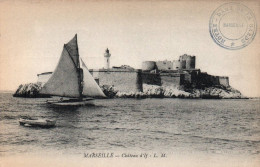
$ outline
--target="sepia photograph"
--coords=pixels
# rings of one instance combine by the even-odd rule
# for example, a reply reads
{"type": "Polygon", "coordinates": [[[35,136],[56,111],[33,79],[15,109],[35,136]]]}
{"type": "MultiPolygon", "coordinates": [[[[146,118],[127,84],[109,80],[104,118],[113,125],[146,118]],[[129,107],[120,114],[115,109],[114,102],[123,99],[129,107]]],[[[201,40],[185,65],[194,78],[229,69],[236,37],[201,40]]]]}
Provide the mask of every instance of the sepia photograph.
{"type": "Polygon", "coordinates": [[[260,37],[259,33],[260,11],[260,2],[256,0],[233,1],[223,0],[214,1],[206,0],[92,0],[0,0],[0,167],[26,167],[30,166],[45,167],[51,166],[60,167],[82,166],[87,167],[114,167],[118,166],[141,167],[260,167],[260,37]]]}

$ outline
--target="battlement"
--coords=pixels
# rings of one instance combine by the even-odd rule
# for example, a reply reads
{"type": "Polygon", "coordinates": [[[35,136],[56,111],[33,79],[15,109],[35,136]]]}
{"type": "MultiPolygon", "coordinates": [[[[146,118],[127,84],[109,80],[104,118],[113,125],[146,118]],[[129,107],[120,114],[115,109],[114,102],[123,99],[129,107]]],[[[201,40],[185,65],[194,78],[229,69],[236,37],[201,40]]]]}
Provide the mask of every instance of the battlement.
{"type": "Polygon", "coordinates": [[[159,61],[144,61],[142,64],[142,70],[146,71],[151,70],[155,70],[155,69],[160,71],[163,70],[190,70],[195,69],[196,59],[196,58],[197,57],[185,54],[181,56],[180,55],[179,60],[167,61],[169,60],[159,61]]]}

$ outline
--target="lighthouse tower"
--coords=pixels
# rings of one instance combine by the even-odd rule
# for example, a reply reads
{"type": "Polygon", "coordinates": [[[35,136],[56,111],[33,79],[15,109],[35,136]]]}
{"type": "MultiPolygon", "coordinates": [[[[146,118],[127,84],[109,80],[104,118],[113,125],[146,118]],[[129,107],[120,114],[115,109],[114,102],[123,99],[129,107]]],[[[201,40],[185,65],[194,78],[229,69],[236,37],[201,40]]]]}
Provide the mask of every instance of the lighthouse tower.
{"type": "Polygon", "coordinates": [[[109,48],[107,48],[104,54],[105,62],[105,69],[109,69],[110,67],[110,57],[111,55],[108,49],[109,48]]]}

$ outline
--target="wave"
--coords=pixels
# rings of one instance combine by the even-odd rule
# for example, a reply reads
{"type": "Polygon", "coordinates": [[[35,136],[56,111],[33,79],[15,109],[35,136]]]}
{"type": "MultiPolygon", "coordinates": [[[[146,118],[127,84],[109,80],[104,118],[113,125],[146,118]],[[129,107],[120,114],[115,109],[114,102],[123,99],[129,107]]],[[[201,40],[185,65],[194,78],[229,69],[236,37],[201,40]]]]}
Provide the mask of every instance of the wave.
{"type": "Polygon", "coordinates": [[[19,140],[11,141],[10,144],[21,145],[29,144],[36,143],[39,141],[36,139],[21,139],[19,140]]]}
{"type": "Polygon", "coordinates": [[[113,124],[114,123],[119,123],[117,121],[113,120],[112,120],[109,122],[113,124]]]}
{"type": "Polygon", "coordinates": [[[1,120],[7,119],[8,120],[14,120],[18,119],[18,116],[4,115],[5,116],[1,116],[0,119],[1,120]]]}
{"type": "Polygon", "coordinates": [[[117,143],[108,143],[109,145],[119,147],[127,148],[125,145],[117,143]]]}
{"type": "Polygon", "coordinates": [[[218,141],[233,142],[231,143],[236,142],[241,142],[239,143],[243,142],[251,144],[259,144],[260,142],[260,140],[253,140],[243,139],[245,140],[241,139],[231,139],[225,138],[215,137],[201,136],[197,135],[193,135],[185,133],[174,133],[163,131],[159,131],[159,130],[157,131],[150,131],[150,132],[162,134],[167,134],[177,136],[184,136],[193,138],[197,138],[205,140],[205,139],[207,140],[218,141]]]}
{"type": "Polygon", "coordinates": [[[169,133],[165,131],[150,131],[156,133],[164,134],[169,133]]]}
{"type": "Polygon", "coordinates": [[[191,135],[190,137],[203,139],[214,140],[218,140],[228,142],[244,142],[254,144],[259,144],[260,142],[260,140],[252,140],[244,139],[246,140],[232,139],[223,138],[215,137],[207,137],[203,136],[191,135]]]}

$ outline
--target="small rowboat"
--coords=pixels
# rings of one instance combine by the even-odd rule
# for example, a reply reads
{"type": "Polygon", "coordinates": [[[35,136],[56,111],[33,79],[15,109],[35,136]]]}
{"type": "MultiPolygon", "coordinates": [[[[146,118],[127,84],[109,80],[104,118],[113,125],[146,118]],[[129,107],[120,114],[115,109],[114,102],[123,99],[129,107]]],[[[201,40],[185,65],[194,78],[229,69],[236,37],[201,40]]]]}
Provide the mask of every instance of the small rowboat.
{"type": "Polygon", "coordinates": [[[56,120],[44,119],[34,119],[30,118],[28,119],[20,118],[19,121],[20,125],[26,126],[39,127],[46,127],[46,128],[50,127],[54,127],[56,123],[56,120]]]}

